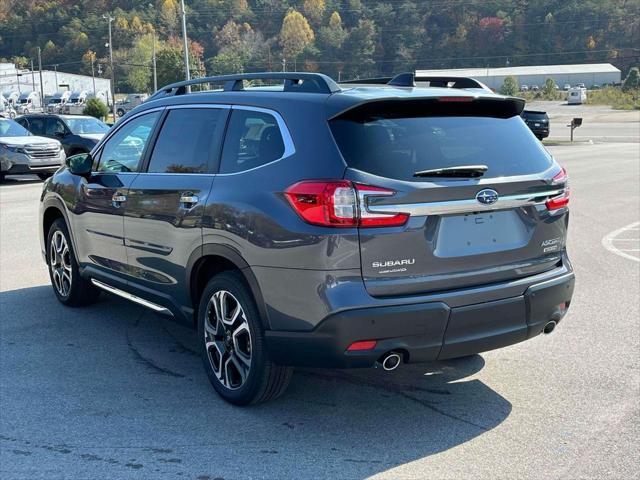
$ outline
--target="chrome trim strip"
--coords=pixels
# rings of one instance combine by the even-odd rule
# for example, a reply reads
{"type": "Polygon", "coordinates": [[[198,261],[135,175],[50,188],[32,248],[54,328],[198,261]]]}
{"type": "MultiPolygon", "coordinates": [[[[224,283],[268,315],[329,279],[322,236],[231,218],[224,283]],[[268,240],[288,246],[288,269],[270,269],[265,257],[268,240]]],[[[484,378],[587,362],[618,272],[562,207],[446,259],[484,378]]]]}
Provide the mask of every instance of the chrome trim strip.
{"type": "Polygon", "coordinates": [[[158,313],[164,314],[169,316],[173,316],[172,312],[166,308],[144,299],[104,283],[92,278],[91,281],[94,285],[106,291],[143,306],[152,310],[158,313]]]}
{"type": "Polygon", "coordinates": [[[173,109],[180,109],[203,108],[212,108],[228,110],[232,109],[231,105],[225,104],[221,104],[195,103],[191,104],[190,102],[186,104],[166,105],[166,109],[170,110],[173,109]]]}
{"type": "Polygon", "coordinates": [[[494,204],[488,205],[481,204],[475,199],[420,203],[402,204],[366,205],[366,211],[373,213],[391,214],[394,213],[405,213],[415,216],[442,215],[466,213],[482,211],[490,211],[522,207],[541,204],[548,198],[561,193],[565,190],[563,189],[501,197],[494,204]]]}

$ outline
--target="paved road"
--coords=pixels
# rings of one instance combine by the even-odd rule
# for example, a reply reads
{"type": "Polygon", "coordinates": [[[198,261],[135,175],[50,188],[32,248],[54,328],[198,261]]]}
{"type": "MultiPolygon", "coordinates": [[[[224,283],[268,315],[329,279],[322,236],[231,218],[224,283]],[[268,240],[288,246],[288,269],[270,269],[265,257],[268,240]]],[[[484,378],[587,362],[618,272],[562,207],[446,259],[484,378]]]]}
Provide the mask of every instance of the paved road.
{"type": "Polygon", "coordinates": [[[570,172],[573,195],[569,246],[578,278],[572,310],[552,335],[464,360],[405,367],[391,374],[375,370],[350,371],[298,370],[286,395],[276,402],[248,409],[233,408],[214,396],[196,353],[193,333],[127,302],[105,296],[96,306],[75,310],[61,307],[54,298],[38,248],[36,223],[39,183],[14,182],[0,186],[0,477],[10,479],[159,478],[204,479],[225,478],[498,478],[637,478],[640,425],[639,309],[640,263],[607,250],[601,240],[610,233],[640,220],[639,143],[553,147],[553,153],[570,172]]]}
{"type": "Polygon", "coordinates": [[[550,118],[550,139],[557,140],[570,140],[570,130],[567,126],[573,118],[578,117],[583,118],[583,125],[574,130],[574,141],[581,141],[591,140],[595,142],[640,143],[640,111],[628,111],[614,110],[610,107],[602,105],[569,105],[564,102],[542,101],[528,103],[526,109],[546,111],[550,118]]]}

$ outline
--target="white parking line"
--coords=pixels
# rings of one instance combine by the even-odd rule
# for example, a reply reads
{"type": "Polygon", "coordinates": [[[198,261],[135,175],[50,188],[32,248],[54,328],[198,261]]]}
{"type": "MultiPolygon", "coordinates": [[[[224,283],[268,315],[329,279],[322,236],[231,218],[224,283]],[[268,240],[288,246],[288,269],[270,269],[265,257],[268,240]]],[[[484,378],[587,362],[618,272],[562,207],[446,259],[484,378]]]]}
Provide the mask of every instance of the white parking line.
{"type": "Polygon", "coordinates": [[[609,251],[625,258],[638,262],[640,262],[640,257],[631,254],[628,252],[640,252],[640,248],[626,248],[631,246],[628,244],[624,244],[624,248],[618,248],[613,242],[626,241],[640,241],[636,238],[630,239],[624,238],[618,239],[617,236],[623,234],[624,232],[638,230],[640,225],[640,222],[635,222],[631,224],[609,233],[602,240],[602,245],[609,251]]]}

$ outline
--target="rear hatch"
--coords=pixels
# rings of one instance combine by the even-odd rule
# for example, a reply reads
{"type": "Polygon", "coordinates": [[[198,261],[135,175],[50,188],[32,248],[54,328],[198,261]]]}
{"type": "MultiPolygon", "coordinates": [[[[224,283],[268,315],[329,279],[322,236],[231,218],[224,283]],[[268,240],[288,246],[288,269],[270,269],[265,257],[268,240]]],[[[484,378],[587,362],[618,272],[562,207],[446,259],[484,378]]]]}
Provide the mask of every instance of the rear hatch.
{"type": "Polygon", "coordinates": [[[375,101],[364,103],[333,118],[330,123],[335,140],[347,164],[345,179],[354,182],[359,191],[360,217],[408,214],[406,222],[399,226],[360,226],[359,231],[363,279],[369,293],[375,296],[409,295],[471,287],[522,278],[555,268],[562,263],[568,217],[568,191],[565,174],[520,118],[523,103],[517,99],[502,98],[445,97],[375,101]],[[365,188],[361,185],[375,186],[380,189],[365,188]]]}

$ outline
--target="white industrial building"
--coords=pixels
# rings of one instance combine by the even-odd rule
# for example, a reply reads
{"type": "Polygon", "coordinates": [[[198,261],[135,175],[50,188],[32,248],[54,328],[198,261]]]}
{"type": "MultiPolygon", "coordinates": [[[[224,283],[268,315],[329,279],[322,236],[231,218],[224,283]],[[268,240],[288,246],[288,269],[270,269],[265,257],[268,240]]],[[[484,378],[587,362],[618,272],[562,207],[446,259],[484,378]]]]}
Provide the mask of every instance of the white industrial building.
{"type": "Polygon", "coordinates": [[[452,76],[471,77],[477,79],[491,88],[496,90],[501,87],[506,77],[511,76],[515,77],[520,85],[534,85],[543,86],[547,78],[552,78],[561,88],[566,84],[573,86],[583,83],[588,88],[594,85],[602,85],[606,83],[619,83],[621,79],[621,70],[608,63],[595,64],[551,65],[494,68],[477,68],[434,70],[416,70],[417,80],[421,76],[452,76]]]}
{"type": "MultiPolygon", "coordinates": [[[[94,83],[95,85],[95,92],[104,92],[110,96],[110,79],[49,70],[42,70],[42,78],[43,92],[46,97],[55,93],[67,90],[72,91],[86,91],[91,94],[94,93],[94,83]]],[[[40,72],[26,69],[17,69],[15,65],[11,63],[0,63],[0,94],[11,92],[27,92],[31,91],[40,92],[40,72]]]]}

